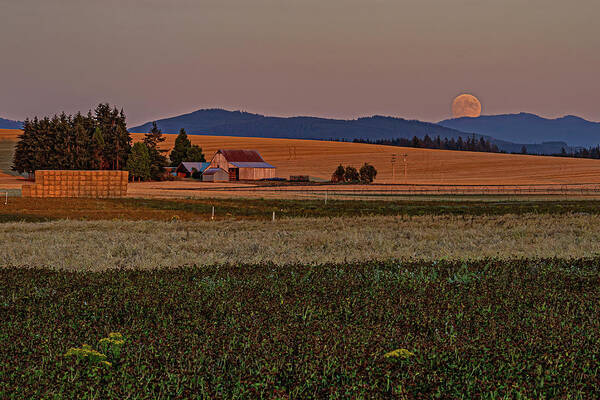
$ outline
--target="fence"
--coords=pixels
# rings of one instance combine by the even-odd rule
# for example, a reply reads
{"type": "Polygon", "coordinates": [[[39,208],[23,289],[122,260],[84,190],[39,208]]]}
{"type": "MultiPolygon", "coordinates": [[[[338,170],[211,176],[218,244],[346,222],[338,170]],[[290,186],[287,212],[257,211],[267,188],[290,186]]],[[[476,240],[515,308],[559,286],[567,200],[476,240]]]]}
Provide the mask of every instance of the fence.
{"type": "Polygon", "coordinates": [[[512,196],[519,197],[524,196],[579,197],[583,196],[600,197],[600,183],[583,183],[581,184],[543,184],[521,185],[451,185],[417,184],[400,185],[376,184],[366,186],[342,185],[331,185],[293,186],[286,185],[276,186],[233,187],[213,188],[202,188],[208,192],[233,192],[241,194],[268,195],[291,197],[318,198],[328,196],[338,198],[393,198],[397,196],[512,196]]]}
{"type": "Polygon", "coordinates": [[[35,183],[22,185],[22,197],[36,197],[40,198],[53,197],[77,197],[98,198],[121,197],[125,196],[127,192],[128,176],[128,171],[98,170],[72,171],[70,170],[39,170],[35,172],[35,183]]]}

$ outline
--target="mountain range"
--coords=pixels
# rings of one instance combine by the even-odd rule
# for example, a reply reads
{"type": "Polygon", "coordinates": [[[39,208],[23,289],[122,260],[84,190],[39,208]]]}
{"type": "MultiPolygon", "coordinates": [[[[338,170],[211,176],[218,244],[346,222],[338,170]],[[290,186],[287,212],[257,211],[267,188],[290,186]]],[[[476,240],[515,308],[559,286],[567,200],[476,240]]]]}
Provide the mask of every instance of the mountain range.
{"type": "MultiPolygon", "coordinates": [[[[510,141],[501,136],[490,135],[482,130],[464,130],[440,124],[382,116],[365,117],[352,120],[333,119],[312,117],[273,117],[239,111],[231,111],[220,109],[203,109],[191,113],[155,121],[158,127],[165,133],[178,133],[182,127],[189,134],[201,134],[221,136],[229,136],[337,140],[369,139],[370,140],[421,137],[428,135],[433,138],[437,136],[457,139],[460,135],[464,139],[468,136],[483,137],[507,152],[520,152],[524,145],[530,153],[548,154],[559,153],[563,147],[568,151],[572,148],[564,141],[510,141]]],[[[153,124],[149,122],[142,125],[131,128],[131,132],[148,132],[153,124]]],[[[443,123],[449,124],[454,120],[443,121],[443,123]]],[[[527,127],[520,127],[526,131],[527,127]]],[[[509,121],[503,122],[510,125],[509,121]]]]}
{"type": "Polygon", "coordinates": [[[600,123],[588,121],[579,117],[570,115],[554,119],[543,118],[534,114],[526,113],[514,114],[494,115],[471,118],[467,117],[445,120],[438,123],[439,125],[469,133],[473,132],[494,137],[494,138],[511,142],[527,142],[531,143],[552,142],[565,142],[572,146],[579,146],[588,147],[600,145],[600,123]]]}
{"type": "MultiPolygon", "coordinates": [[[[560,153],[563,148],[568,151],[578,147],[590,147],[600,144],[600,123],[588,121],[577,116],[566,116],[554,119],[548,119],[529,113],[495,115],[449,119],[434,123],[378,115],[349,120],[299,116],[295,117],[274,117],[240,111],[230,111],[222,109],[203,109],[194,112],[156,121],[157,125],[165,133],[178,133],[182,127],[190,134],[201,134],[221,136],[230,136],[330,140],[341,140],[366,139],[370,140],[421,137],[428,135],[433,138],[437,136],[457,139],[460,135],[464,139],[469,136],[483,137],[507,152],[521,152],[522,147],[526,146],[528,153],[539,154],[549,154],[560,153]]],[[[0,118],[0,129],[21,129],[22,122],[0,118]]],[[[128,129],[132,132],[146,132],[150,130],[152,122],[128,129]]]]}

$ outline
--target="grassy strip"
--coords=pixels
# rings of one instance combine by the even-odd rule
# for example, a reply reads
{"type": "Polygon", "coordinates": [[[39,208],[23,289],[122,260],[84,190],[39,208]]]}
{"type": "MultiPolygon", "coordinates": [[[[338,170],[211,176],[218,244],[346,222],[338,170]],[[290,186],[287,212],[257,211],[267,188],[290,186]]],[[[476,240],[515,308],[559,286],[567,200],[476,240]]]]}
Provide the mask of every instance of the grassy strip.
{"type": "Polygon", "coordinates": [[[220,212],[232,216],[253,217],[262,216],[275,210],[281,217],[324,217],[405,215],[409,216],[430,215],[470,215],[474,216],[483,215],[528,214],[533,213],[548,214],[583,213],[596,214],[600,213],[600,201],[583,200],[579,201],[505,201],[499,202],[477,201],[433,201],[411,200],[406,201],[348,200],[341,200],[329,201],[327,205],[321,200],[285,200],[263,199],[216,199],[179,201],[147,199],[127,199],[122,201],[131,206],[152,209],[184,211],[199,214],[209,214],[213,205],[217,207],[220,212]]]}
{"type": "Polygon", "coordinates": [[[578,214],[556,215],[527,214],[496,216],[447,216],[300,218],[255,221],[247,220],[161,222],[157,221],[81,221],[62,220],[44,223],[0,223],[0,265],[49,267],[59,269],[99,271],[105,269],[123,267],[156,268],[189,265],[209,266],[219,263],[236,264],[240,263],[257,264],[268,262],[280,265],[337,263],[395,259],[429,260],[446,259],[480,259],[488,257],[512,258],[517,257],[547,257],[576,258],[600,255],[600,215],[582,215],[578,214]]]}
{"type": "Polygon", "coordinates": [[[36,269],[4,269],[0,271],[0,398],[31,398],[60,397],[94,398],[257,398],[501,398],[594,398],[600,389],[600,286],[600,258],[580,260],[487,260],[475,262],[379,262],[279,267],[269,264],[159,270],[116,270],[99,273],[78,273],[36,269]],[[119,335],[108,336],[110,332],[120,332],[125,340],[117,352],[99,354],[93,350],[110,341],[122,343],[119,335]],[[84,354],[80,358],[63,356],[72,347],[70,354],[84,354]],[[400,349],[388,358],[384,354],[400,349]]]}
{"type": "Polygon", "coordinates": [[[23,222],[47,222],[55,219],[56,218],[40,216],[23,214],[0,214],[0,223],[23,222]]]}
{"type": "Polygon", "coordinates": [[[595,215],[600,214],[600,201],[585,200],[577,201],[463,201],[417,200],[387,201],[331,200],[326,204],[322,201],[312,200],[232,199],[166,200],[152,199],[39,199],[11,198],[8,205],[3,207],[3,213],[19,216],[34,216],[52,219],[63,218],[93,220],[122,219],[129,220],[170,220],[174,218],[184,220],[210,220],[212,207],[215,207],[216,219],[270,219],[274,211],[279,218],[389,216],[455,215],[464,216],[543,214],[559,214],[582,213],[595,215]]]}

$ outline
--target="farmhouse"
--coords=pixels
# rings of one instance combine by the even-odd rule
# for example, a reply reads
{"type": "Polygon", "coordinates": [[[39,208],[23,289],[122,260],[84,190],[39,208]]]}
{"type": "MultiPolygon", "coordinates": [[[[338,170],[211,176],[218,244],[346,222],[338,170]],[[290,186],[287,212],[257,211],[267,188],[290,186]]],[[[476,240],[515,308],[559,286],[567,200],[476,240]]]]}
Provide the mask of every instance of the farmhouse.
{"type": "Polygon", "coordinates": [[[204,172],[208,167],[210,163],[206,162],[183,162],[179,164],[176,170],[176,176],[181,177],[186,177],[186,178],[191,176],[194,170],[196,170],[200,173],[204,172]]]}
{"type": "Polygon", "coordinates": [[[275,167],[265,161],[257,151],[253,150],[221,150],[216,152],[211,161],[209,168],[220,168],[229,173],[229,181],[246,180],[255,180],[266,179],[275,177],[275,167]]]}
{"type": "Polygon", "coordinates": [[[229,173],[221,168],[207,168],[202,175],[202,181],[211,182],[225,182],[229,181],[229,173]]]}

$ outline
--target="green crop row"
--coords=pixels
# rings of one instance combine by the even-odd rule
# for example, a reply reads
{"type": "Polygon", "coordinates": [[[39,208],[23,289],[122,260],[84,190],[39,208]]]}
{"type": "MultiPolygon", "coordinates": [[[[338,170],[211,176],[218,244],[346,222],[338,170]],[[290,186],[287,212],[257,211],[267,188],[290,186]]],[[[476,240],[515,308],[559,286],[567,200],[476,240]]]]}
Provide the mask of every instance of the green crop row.
{"type": "Polygon", "coordinates": [[[375,262],[354,264],[280,267],[271,264],[149,270],[119,270],[91,273],[9,268],[0,270],[0,398],[362,398],[597,398],[600,388],[600,258],[577,260],[489,260],[474,262],[375,262]]]}

